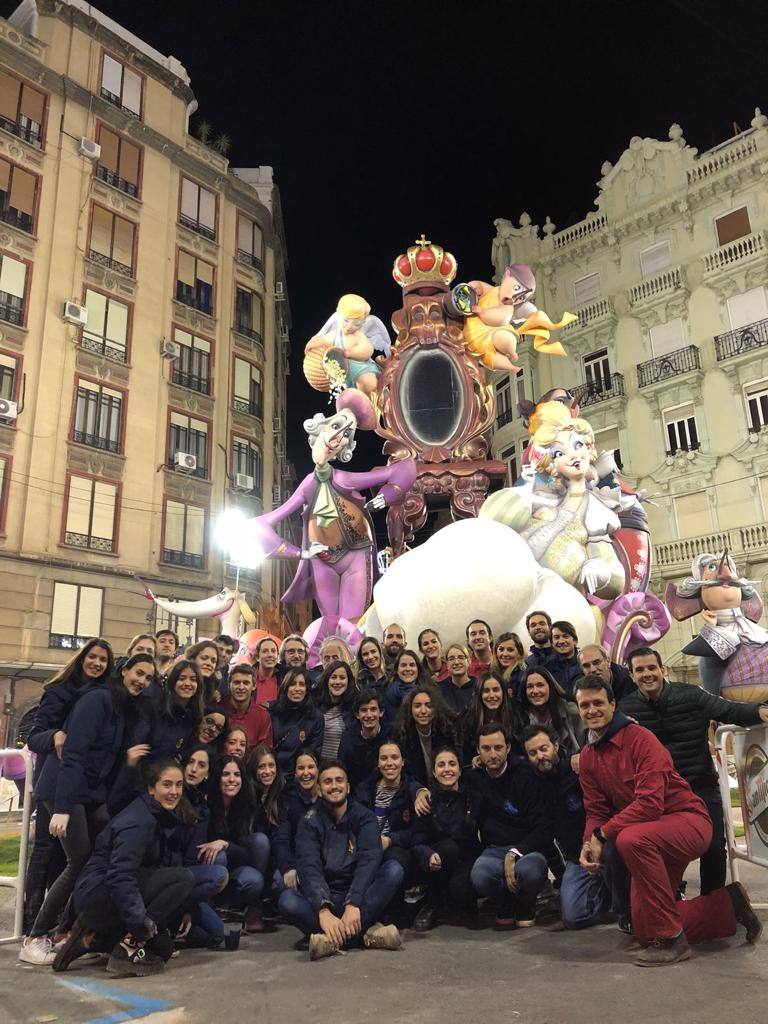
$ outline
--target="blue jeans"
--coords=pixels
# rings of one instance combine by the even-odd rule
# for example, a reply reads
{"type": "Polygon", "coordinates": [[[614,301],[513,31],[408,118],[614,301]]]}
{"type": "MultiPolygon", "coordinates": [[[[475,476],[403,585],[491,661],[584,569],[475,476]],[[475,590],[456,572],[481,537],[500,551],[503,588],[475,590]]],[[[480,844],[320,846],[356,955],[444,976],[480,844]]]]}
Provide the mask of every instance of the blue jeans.
{"type": "Polygon", "coordinates": [[[515,875],[518,885],[518,892],[513,894],[507,889],[504,878],[504,862],[508,847],[487,847],[474,864],[471,873],[472,885],[479,896],[500,899],[507,903],[513,903],[521,909],[531,910],[535,907],[536,899],[546,884],[548,872],[546,859],[543,854],[536,852],[529,853],[518,859],[515,865],[515,875]]]}
{"type": "MultiPolygon", "coordinates": [[[[379,919],[382,912],[401,886],[404,876],[402,867],[396,860],[388,860],[381,864],[372,883],[364,894],[359,907],[361,918],[361,929],[364,934],[379,919]]],[[[283,917],[306,935],[321,931],[318,914],[313,909],[306,896],[298,891],[286,888],[281,894],[278,903],[278,908],[283,917]]],[[[348,891],[331,891],[330,896],[333,906],[333,913],[341,918],[344,910],[348,891]]]]}
{"type": "Polygon", "coordinates": [[[577,863],[569,861],[566,865],[560,891],[561,918],[566,929],[582,929],[601,922],[610,912],[621,918],[629,918],[629,898],[630,876],[612,840],[604,844],[602,858],[603,870],[595,875],[589,873],[577,863]]]}
{"type": "Polygon", "coordinates": [[[226,890],[227,897],[233,906],[248,907],[259,904],[265,884],[265,873],[270,853],[270,845],[268,837],[263,833],[253,833],[239,840],[231,842],[226,852],[229,875],[229,884],[226,890]]]}

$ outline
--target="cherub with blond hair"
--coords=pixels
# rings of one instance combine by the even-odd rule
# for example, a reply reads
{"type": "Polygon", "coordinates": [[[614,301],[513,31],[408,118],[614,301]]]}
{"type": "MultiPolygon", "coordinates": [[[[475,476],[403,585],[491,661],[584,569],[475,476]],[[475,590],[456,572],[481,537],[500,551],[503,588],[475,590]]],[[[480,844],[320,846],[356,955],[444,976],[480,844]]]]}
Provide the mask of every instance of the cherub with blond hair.
{"type": "Polygon", "coordinates": [[[357,388],[369,397],[376,389],[381,370],[374,360],[374,353],[379,352],[388,358],[391,348],[390,335],[382,321],[371,314],[368,302],[359,295],[345,294],[340,299],[335,312],[305,346],[305,355],[320,353],[329,382],[324,386],[319,386],[311,379],[311,384],[319,390],[330,390],[335,383],[341,388],[357,388]],[[330,360],[335,361],[340,370],[328,373],[330,360]]]}
{"type": "Polygon", "coordinates": [[[598,459],[592,427],[586,420],[572,417],[570,411],[560,402],[552,401],[539,405],[529,424],[530,444],[530,463],[522,470],[522,484],[493,493],[481,507],[480,516],[501,522],[515,530],[525,539],[538,563],[556,573],[583,593],[610,600],[623,592],[626,574],[611,542],[611,536],[620,526],[619,518],[595,488],[594,464],[598,459]]]}

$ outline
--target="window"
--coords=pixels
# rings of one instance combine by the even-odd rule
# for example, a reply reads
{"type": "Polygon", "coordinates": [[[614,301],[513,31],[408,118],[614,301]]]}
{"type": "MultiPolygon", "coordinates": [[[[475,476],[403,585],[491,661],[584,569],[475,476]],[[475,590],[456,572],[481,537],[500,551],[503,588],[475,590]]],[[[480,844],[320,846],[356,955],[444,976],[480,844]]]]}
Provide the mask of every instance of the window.
{"type": "Polygon", "coordinates": [[[652,353],[654,358],[669,354],[684,347],[685,341],[683,323],[680,317],[650,328],[649,333],[652,353]]]}
{"type": "Polygon", "coordinates": [[[262,375],[259,368],[246,360],[235,358],[234,366],[233,407],[236,411],[244,412],[262,419],[263,411],[262,375]]]}
{"type": "Polygon", "coordinates": [[[641,251],[640,256],[640,265],[643,278],[649,278],[669,267],[671,260],[671,247],[669,241],[663,241],[647,248],[641,251]]]}
{"type": "Polygon", "coordinates": [[[605,452],[612,452],[617,468],[621,471],[623,467],[621,456],[619,432],[618,427],[614,426],[595,432],[595,448],[598,454],[605,452]]]}
{"type": "Polygon", "coordinates": [[[740,294],[727,299],[727,307],[731,329],[734,330],[751,325],[768,318],[768,307],[766,303],[765,289],[760,286],[745,293],[740,294]]]}
{"type": "Polygon", "coordinates": [[[518,477],[516,451],[515,446],[511,446],[500,452],[500,457],[507,467],[507,486],[514,486],[518,477]]]}
{"type": "Polygon", "coordinates": [[[140,118],[142,109],[142,76],[105,53],[103,59],[101,85],[101,97],[131,115],[140,118]]]}
{"type": "Polygon", "coordinates": [[[17,366],[18,366],[16,357],[0,351],[0,399],[11,401],[16,401],[17,366]]]}
{"type": "Polygon", "coordinates": [[[207,263],[180,249],[178,255],[178,262],[176,296],[177,300],[208,315],[213,315],[214,267],[207,263]]]}
{"type": "Polygon", "coordinates": [[[692,403],[687,404],[666,410],[662,413],[663,424],[666,436],[667,448],[667,454],[674,454],[678,451],[687,451],[699,449],[699,442],[694,407],[692,403]]]}
{"type": "Polygon", "coordinates": [[[0,127],[33,145],[41,147],[43,139],[43,127],[46,95],[0,69],[0,127]]]}
{"type": "Polygon", "coordinates": [[[168,499],[166,502],[164,516],[163,563],[195,568],[204,568],[206,515],[205,508],[168,499]]]}
{"type": "Polygon", "coordinates": [[[211,240],[216,240],[216,194],[186,178],[182,177],[181,183],[180,213],[179,218],[182,225],[211,240]]]}
{"type": "Polygon", "coordinates": [[[83,330],[81,343],[84,348],[96,352],[123,363],[127,362],[127,352],[129,313],[129,308],[126,304],[88,288],[85,297],[85,302],[87,309],[87,323],[83,330]]]}
{"type": "Polygon", "coordinates": [[[715,219],[715,226],[719,247],[751,233],[749,214],[746,207],[743,207],[715,219]]]}
{"type": "Polygon", "coordinates": [[[574,303],[576,307],[582,306],[599,298],[601,294],[600,279],[599,273],[595,272],[582,277],[573,282],[573,287],[574,303]]]}
{"type": "Polygon", "coordinates": [[[54,582],[51,622],[48,646],[52,648],[75,649],[83,646],[87,639],[100,636],[102,615],[103,589],[60,582],[54,582]]]}
{"type": "Polygon", "coordinates": [[[139,191],[139,177],[141,148],[127,140],[108,128],[101,126],[98,136],[101,152],[95,171],[98,178],[125,193],[137,198],[139,191]]]}
{"type": "Polygon", "coordinates": [[[237,259],[241,262],[250,264],[260,270],[263,270],[263,235],[261,227],[254,221],[240,214],[238,218],[237,259]]]}
{"type": "Polygon", "coordinates": [[[35,203],[37,183],[37,176],[28,172],[4,159],[0,159],[0,220],[29,233],[33,233],[34,225],[35,203]]]}
{"type": "Polygon", "coordinates": [[[168,468],[176,468],[175,456],[177,452],[184,453],[194,456],[196,460],[196,468],[192,471],[192,475],[203,478],[207,478],[208,472],[208,422],[173,411],[170,414],[168,453],[168,468]]]}
{"type": "Polygon", "coordinates": [[[762,504],[763,520],[768,520],[768,477],[764,476],[760,476],[758,480],[762,504]]]}
{"type": "Polygon", "coordinates": [[[237,474],[244,474],[253,478],[253,493],[260,497],[262,493],[262,457],[260,448],[248,439],[236,436],[232,440],[232,475],[234,479],[237,474]]]}
{"type": "Polygon", "coordinates": [[[749,424],[749,431],[753,433],[759,433],[761,429],[768,425],[768,381],[750,386],[745,391],[749,424]]]}
{"type": "Polygon", "coordinates": [[[27,264],[6,255],[0,255],[0,320],[23,326],[25,318],[25,295],[27,271],[27,264]]]}
{"type": "Polygon", "coordinates": [[[673,505],[676,521],[678,538],[683,539],[711,533],[713,529],[712,518],[707,493],[703,491],[688,494],[673,498],[673,505]]]}
{"type": "Polygon", "coordinates": [[[509,423],[513,419],[514,413],[512,408],[511,387],[509,377],[496,383],[496,400],[497,414],[496,423],[499,428],[509,423]]]}
{"type": "Polygon", "coordinates": [[[98,449],[116,453],[121,452],[123,393],[80,378],[77,383],[75,417],[72,440],[98,449]]]}
{"type": "Polygon", "coordinates": [[[526,387],[525,370],[521,369],[517,371],[516,384],[516,389],[517,405],[526,400],[526,387]]]}
{"type": "Polygon", "coordinates": [[[134,247],[136,224],[94,204],[92,213],[91,234],[89,256],[91,260],[109,267],[117,272],[133,277],[134,247]]]}
{"type": "Polygon", "coordinates": [[[211,393],[211,343],[207,340],[196,336],[187,331],[180,328],[174,328],[173,340],[180,346],[180,356],[172,362],[172,383],[207,395],[211,393]]]}
{"type": "Polygon", "coordinates": [[[607,349],[602,349],[583,357],[585,378],[588,394],[600,393],[604,391],[609,391],[611,387],[611,372],[607,349]]]}
{"type": "Polygon", "coordinates": [[[525,465],[525,461],[524,456],[527,449],[531,441],[530,437],[523,437],[520,442],[519,457],[519,461],[521,466],[525,465]]]}
{"type": "Polygon", "coordinates": [[[11,461],[9,457],[0,456],[0,532],[4,532],[5,528],[5,521],[8,499],[8,495],[11,479],[11,461]]]}
{"type": "Polygon", "coordinates": [[[99,552],[113,552],[115,548],[115,529],[117,502],[117,485],[87,477],[71,475],[69,479],[64,539],[65,544],[99,552]]]}
{"type": "Polygon", "coordinates": [[[261,296],[257,293],[239,286],[236,288],[235,307],[235,330],[239,333],[257,341],[262,341],[263,317],[263,308],[261,296]]]}
{"type": "MultiPolygon", "coordinates": [[[[153,631],[157,632],[164,629],[169,629],[176,633],[179,640],[180,650],[185,647],[196,642],[198,637],[197,630],[197,619],[184,618],[174,615],[154,604],[155,613],[153,631]]],[[[170,600],[166,597],[161,599],[170,600]]]]}

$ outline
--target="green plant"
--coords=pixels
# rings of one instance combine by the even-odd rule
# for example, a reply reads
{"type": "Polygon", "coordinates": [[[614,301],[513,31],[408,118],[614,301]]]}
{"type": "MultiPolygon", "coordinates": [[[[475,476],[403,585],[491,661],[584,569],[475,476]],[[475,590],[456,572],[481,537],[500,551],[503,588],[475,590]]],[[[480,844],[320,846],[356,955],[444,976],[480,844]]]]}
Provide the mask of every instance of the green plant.
{"type": "Polygon", "coordinates": [[[226,156],[231,146],[231,139],[226,132],[222,132],[217,137],[214,143],[214,147],[222,156],[226,156]]]}
{"type": "Polygon", "coordinates": [[[210,142],[212,134],[212,127],[207,121],[199,121],[197,128],[197,134],[198,138],[203,144],[208,145],[210,142]]]}

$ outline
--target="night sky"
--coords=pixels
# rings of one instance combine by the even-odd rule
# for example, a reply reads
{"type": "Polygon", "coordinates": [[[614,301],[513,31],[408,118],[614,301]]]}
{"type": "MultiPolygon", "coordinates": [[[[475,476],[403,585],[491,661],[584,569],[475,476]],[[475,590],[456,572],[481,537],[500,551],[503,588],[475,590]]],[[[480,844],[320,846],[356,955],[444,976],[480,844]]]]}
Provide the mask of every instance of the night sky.
{"type": "MultiPolygon", "coordinates": [[[[203,119],[230,136],[232,166],[273,165],[281,193],[287,238],[293,351],[289,395],[289,451],[301,476],[310,466],[301,420],[326,407],[326,396],[312,391],[301,376],[302,345],[326,320],[345,291],[361,293],[385,322],[402,302],[390,272],[393,259],[422,233],[451,250],[459,262],[459,279],[489,278],[494,218],[517,219],[523,209],[540,225],[548,213],[559,229],[581,218],[591,209],[603,160],[615,162],[633,135],[666,138],[670,124],[680,122],[688,143],[703,150],[748,126],[756,104],[768,109],[768,17],[763,0],[638,0],[536,0],[532,3],[412,0],[408,2],[317,0],[220,0],[102,0],[96,6],[163,53],[176,55],[188,70],[200,108],[191,126],[203,119]]],[[[363,469],[380,460],[381,442],[374,434],[361,443],[351,468],[363,469]]],[[[2,3],[6,15],[16,3],[2,3]]]]}

